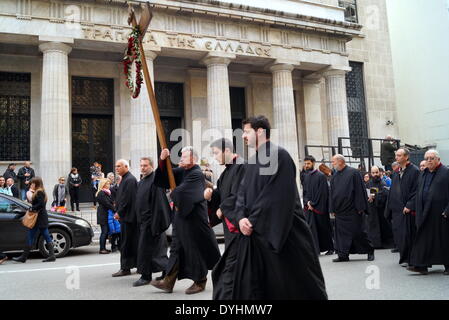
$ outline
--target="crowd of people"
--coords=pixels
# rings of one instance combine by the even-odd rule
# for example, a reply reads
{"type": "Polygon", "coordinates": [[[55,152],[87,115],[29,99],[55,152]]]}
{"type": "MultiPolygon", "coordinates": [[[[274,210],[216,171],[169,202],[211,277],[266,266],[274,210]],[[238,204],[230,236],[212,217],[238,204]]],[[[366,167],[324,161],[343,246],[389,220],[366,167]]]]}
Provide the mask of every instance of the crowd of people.
{"type": "Polygon", "coordinates": [[[444,275],[449,275],[449,200],[449,169],[442,164],[437,150],[428,150],[419,168],[410,161],[410,151],[405,147],[394,151],[394,158],[382,159],[392,171],[373,166],[368,173],[349,167],[344,156],[336,154],[332,159],[333,170],[329,169],[325,174],[315,168],[315,159],[311,156],[305,157],[305,164],[301,175],[304,194],[304,209],[306,218],[314,236],[317,253],[333,254],[335,249],[338,256],[333,262],[342,262],[349,261],[349,254],[368,254],[368,261],[374,260],[374,249],[389,248],[394,253],[399,252],[399,264],[409,271],[428,275],[428,269],[435,265],[444,265],[444,275]]]}
{"type": "MultiPolygon", "coordinates": [[[[422,171],[410,162],[410,152],[405,148],[396,149],[394,159],[388,158],[388,170],[373,166],[366,180],[360,171],[347,165],[346,157],[338,154],[332,157],[332,169],[322,164],[317,169],[315,157],[307,156],[304,160],[304,167],[300,174],[303,188],[303,202],[296,183],[297,169],[293,160],[286,150],[270,141],[270,123],[265,116],[257,116],[243,121],[243,139],[246,145],[256,152],[246,161],[234,152],[233,142],[223,138],[213,142],[210,147],[216,161],[225,167],[215,187],[206,182],[208,177],[198,164],[198,155],[192,147],[182,148],[179,166],[172,171],[176,188],[172,185],[168,167],[170,151],[163,148],[157,164],[149,157],[140,158],[140,181],[134,177],[126,160],[117,160],[115,168],[119,181],[110,173],[106,179],[97,165],[90,169],[96,181],[97,221],[101,227],[100,254],[107,254],[114,250],[120,249],[120,268],[112,277],[129,276],[135,268],[140,277],[132,286],[151,285],[167,293],[172,293],[177,280],[190,279],[193,283],[184,293],[195,294],[205,290],[208,271],[212,270],[213,298],[218,300],[279,299],[327,299],[324,279],[318,257],[323,253],[337,256],[333,262],[348,262],[351,254],[366,254],[369,262],[375,260],[375,248],[391,248],[400,254],[399,263],[410,271],[425,274],[432,265],[445,265],[445,275],[449,274],[449,169],[442,165],[437,150],[427,150],[422,171]],[[224,253],[220,253],[212,227],[222,223],[225,238],[224,253]],[[165,232],[172,224],[172,239],[169,247],[165,232]],[[107,235],[113,235],[112,250],[106,250],[107,235]],[[153,280],[152,273],[162,272],[161,276],[153,280]]],[[[33,192],[31,199],[34,211],[45,208],[46,197],[40,178],[34,178],[28,184],[33,192]]],[[[48,248],[52,252],[51,239],[47,239],[48,219],[43,212],[37,227],[29,232],[29,244],[33,241],[37,229],[46,237],[48,248]]],[[[59,205],[72,192],[62,177],[52,191],[59,205]]],[[[69,174],[69,184],[79,188],[81,181],[75,168],[69,174]]],[[[30,250],[26,250],[16,261],[25,262],[30,250]]],[[[45,261],[54,261],[53,254],[45,261]]]]}

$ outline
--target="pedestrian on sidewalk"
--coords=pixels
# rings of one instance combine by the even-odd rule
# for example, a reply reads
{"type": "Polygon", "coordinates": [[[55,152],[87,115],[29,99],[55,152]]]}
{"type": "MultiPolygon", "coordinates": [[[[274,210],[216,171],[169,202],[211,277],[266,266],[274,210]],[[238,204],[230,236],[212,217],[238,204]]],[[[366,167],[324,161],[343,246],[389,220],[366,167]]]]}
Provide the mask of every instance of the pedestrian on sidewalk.
{"type": "Polygon", "coordinates": [[[52,239],[49,233],[48,226],[49,225],[48,218],[47,210],[46,209],[47,197],[41,177],[34,177],[30,182],[30,192],[32,189],[33,193],[31,200],[31,205],[30,211],[37,212],[38,215],[36,223],[33,229],[28,230],[27,241],[27,245],[22,255],[16,258],[12,259],[17,262],[25,263],[29,255],[31,249],[34,243],[36,237],[39,231],[44,238],[46,242],[47,248],[49,252],[49,257],[42,261],[45,262],[52,262],[56,260],[54,252],[54,247],[52,239]]]}
{"type": "Polygon", "coordinates": [[[110,184],[109,179],[101,179],[99,182],[99,189],[96,195],[96,198],[98,202],[97,213],[97,224],[101,226],[100,245],[100,254],[108,254],[112,251],[106,249],[106,242],[108,235],[108,210],[116,211],[111,197],[110,184]]]}
{"type": "Polygon", "coordinates": [[[76,204],[76,211],[80,211],[79,206],[79,193],[80,187],[82,183],[82,179],[78,172],[77,168],[72,168],[70,173],[68,176],[68,181],[70,197],[71,210],[74,211],[76,204]]]}
{"type": "Polygon", "coordinates": [[[31,180],[35,177],[35,173],[33,168],[31,168],[31,162],[27,161],[26,160],[24,167],[20,168],[18,172],[17,177],[20,182],[21,196],[22,201],[27,199],[26,194],[30,188],[30,184],[31,180]]]}
{"type": "Polygon", "coordinates": [[[66,201],[69,194],[69,192],[68,188],[65,183],[65,179],[64,177],[60,177],[58,181],[58,184],[55,185],[53,191],[53,200],[52,207],[65,207],[66,201]]]}

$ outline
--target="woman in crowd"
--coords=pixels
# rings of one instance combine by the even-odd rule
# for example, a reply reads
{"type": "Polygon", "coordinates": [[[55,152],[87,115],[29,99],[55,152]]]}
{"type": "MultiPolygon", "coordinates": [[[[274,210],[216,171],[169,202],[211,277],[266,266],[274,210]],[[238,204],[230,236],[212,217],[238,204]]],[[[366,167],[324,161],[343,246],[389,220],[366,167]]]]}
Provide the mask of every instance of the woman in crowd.
{"type": "Polygon", "coordinates": [[[48,226],[48,216],[46,208],[47,196],[43,184],[41,177],[34,177],[30,182],[30,190],[32,190],[31,205],[30,211],[36,212],[38,216],[36,223],[33,229],[28,230],[27,241],[27,246],[21,256],[12,259],[17,262],[25,263],[29,255],[31,249],[34,243],[34,242],[39,230],[46,242],[47,248],[49,252],[49,257],[42,262],[52,262],[56,260],[54,252],[54,247],[52,239],[49,233],[48,226]]]}
{"type": "Polygon", "coordinates": [[[97,224],[101,225],[100,246],[100,254],[107,254],[112,251],[106,250],[106,242],[108,235],[108,210],[115,212],[113,201],[111,196],[110,185],[110,179],[100,179],[98,190],[96,195],[96,199],[98,203],[97,212],[97,224]]]}
{"type": "Polygon", "coordinates": [[[52,207],[56,206],[57,207],[65,207],[66,201],[69,194],[69,191],[65,183],[65,179],[64,177],[60,177],[58,181],[59,183],[54,186],[53,193],[53,198],[54,200],[52,204],[52,207]]]}
{"type": "Polygon", "coordinates": [[[71,210],[74,211],[76,204],[76,211],[80,211],[79,206],[79,190],[82,183],[82,179],[78,172],[77,168],[72,168],[70,173],[68,176],[69,193],[70,195],[71,210]]]}

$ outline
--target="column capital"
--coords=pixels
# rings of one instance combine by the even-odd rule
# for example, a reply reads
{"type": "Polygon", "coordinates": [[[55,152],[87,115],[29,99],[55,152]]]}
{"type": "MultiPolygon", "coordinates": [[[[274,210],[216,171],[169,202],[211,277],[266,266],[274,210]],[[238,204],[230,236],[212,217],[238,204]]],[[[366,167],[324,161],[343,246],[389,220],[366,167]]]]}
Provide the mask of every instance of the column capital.
{"type": "Polygon", "coordinates": [[[344,66],[338,67],[331,66],[321,71],[321,73],[324,77],[335,76],[342,76],[346,75],[346,73],[351,71],[352,69],[352,68],[348,66],[344,66]]]}
{"type": "Polygon", "coordinates": [[[294,67],[294,65],[293,64],[283,63],[276,63],[269,66],[269,70],[272,72],[286,71],[290,72],[293,71],[294,67]]]}
{"type": "Polygon", "coordinates": [[[72,47],[64,43],[58,42],[47,42],[39,45],[39,50],[45,53],[49,52],[54,51],[60,52],[68,55],[72,50],[72,47]]]}
{"type": "Polygon", "coordinates": [[[201,61],[201,62],[207,66],[218,64],[224,65],[228,66],[232,60],[236,58],[236,54],[218,53],[213,52],[215,53],[210,53],[205,56],[201,61]]]}
{"type": "Polygon", "coordinates": [[[144,50],[146,60],[155,60],[157,56],[161,53],[161,49],[160,48],[158,49],[144,50]]]}

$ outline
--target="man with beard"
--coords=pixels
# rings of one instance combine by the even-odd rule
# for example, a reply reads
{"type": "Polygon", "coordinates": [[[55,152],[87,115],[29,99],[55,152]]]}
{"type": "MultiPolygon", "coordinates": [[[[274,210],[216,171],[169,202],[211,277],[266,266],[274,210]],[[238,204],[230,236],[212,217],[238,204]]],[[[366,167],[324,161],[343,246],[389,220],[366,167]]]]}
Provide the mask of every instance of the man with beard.
{"type": "Polygon", "coordinates": [[[382,174],[377,166],[373,166],[371,169],[371,178],[367,185],[367,189],[371,191],[368,200],[368,210],[365,216],[365,223],[369,240],[374,248],[392,248],[393,242],[393,234],[390,226],[384,215],[386,203],[388,195],[388,191],[386,183],[382,179],[382,174]]]}
{"type": "Polygon", "coordinates": [[[419,178],[416,197],[416,217],[417,231],[410,258],[410,264],[409,271],[427,274],[429,266],[436,265],[444,265],[445,269],[444,274],[449,276],[449,169],[442,165],[438,152],[435,150],[430,150],[426,152],[425,157],[427,163],[426,168],[419,178]]]}
{"type": "Polygon", "coordinates": [[[333,254],[332,226],[331,225],[328,207],[329,203],[329,189],[327,180],[324,174],[315,168],[316,159],[312,156],[306,156],[304,159],[304,170],[305,172],[303,186],[303,198],[305,215],[313,236],[316,247],[316,252],[318,256],[322,252],[327,251],[326,255],[330,255],[333,254]]]}
{"type": "Polygon", "coordinates": [[[368,254],[368,261],[374,261],[374,250],[369,241],[363,225],[363,214],[367,209],[367,194],[365,185],[358,171],[355,169],[346,165],[345,157],[338,154],[332,158],[332,164],[336,171],[332,177],[330,185],[330,213],[335,216],[335,235],[336,249],[338,256],[333,262],[344,262],[349,261],[349,254],[368,254]]]}
{"type": "Polygon", "coordinates": [[[209,201],[210,219],[211,227],[222,222],[223,226],[225,242],[225,252],[218,263],[215,267],[212,274],[213,284],[213,299],[218,300],[228,300],[232,299],[232,290],[237,248],[238,245],[236,240],[239,233],[238,227],[230,222],[230,218],[235,220],[235,207],[238,189],[244,173],[244,160],[237,154],[233,152],[233,143],[229,140],[224,138],[214,141],[211,145],[212,151],[217,162],[221,165],[225,165],[225,169],[218,180],[216,189],[206,188],[204,195],[205,199],[209,201]]]}
{"type": "MultiPolygon", "coordinates": [[[[161,280],[150,282],[153,286],[166,292],[171,293],[177,279],[181,280],[187,278],[195,282],[186,290],[185,294],[195,294],[205,290],[208,270],[212,269],[220,258],[220,254],[214,232],[210,226],[208,220],[206,199],[204,199],[205,179],[201,169],[197,164],[198,156],[192,147],[186,147],[181,150],[181,159],[178,167],[173,170],[177,187],[170,193],[175,207],[175,211],[173,223],[173,238],[170,251],[170,255],[165,278],[161,280]]],[[[168,148],[161,151],[159,165],[155,174],[155,184],[164,188],[169,188],[168,174],[165,163],[170,154],[168,148]]]]}
{"type": "Polygon", "coordinates": [[[323,275],[315,249],[311,232],[304,217],[296,181],[296,167],[293,160],[286,150],[270,142],[270,125],[266,116],[249,117],[243,124],[243,138],[246,144],[255,151],[245,168],[245,174],[239,188],[235,211],[235,218],[230,220],[232,224],[239,227],[238,244],[232,295],[233,300],[311,299],[327,299],[323,275]]]}
{"type": "Polygon", "coordinates": [[[149,284],[152,279],[152,273],[164,271],[168,262],[167,249],[167,240],[164,232],[167,230],[170,224],[170,207],[164,189],[157,187],[154,182],[153,162],[151,158],[145,157],[140,159],[141,179],[138,184],[136,198],[136,213],[140,231],[139,238],[137,256],[137,272],[141,274],[141,278],[132,285],[136,287],[149,284]]]}
{"type": "Polygon", "coordinates": [[[412,210],[415,206],[415,198],[417,187],[418,178],[420,173],[419,169],[409,161],[409,150],[402,148],[396,151],[396,160],[400,166],[399,171],[394,174],[392,178],[392,183],[389,194],[387,205],[386,218],[391,221],[394,240],[396,246],[400,254],[400,258],[399,262],[403,267],[407,267],[409,263],[410,254],[416,230],[415,219],[416,211],[412,210]]]}
{"type": "Polygon", "coordinates": [[[135,210],[135,204],[137,188],[137,181],[136,179],[129,170],[129,163],[125,160],[121,159],[116,162],[116,173],[122,177],[120,185],[117,191],[116,200],[116,205],[117,211],[113,217],[121,222],[121,232],[120,236],[121,240],[120,251],[121,255],[120,260],[121,267],[120,270],[112,275],[114,277],[126,276],[131,274],[131,269],[136,267],[138,238],[138,231],[137,220],[135,210]]]}

